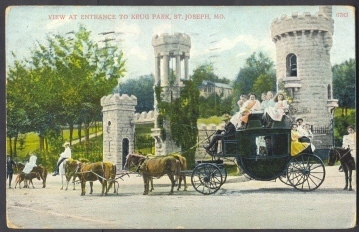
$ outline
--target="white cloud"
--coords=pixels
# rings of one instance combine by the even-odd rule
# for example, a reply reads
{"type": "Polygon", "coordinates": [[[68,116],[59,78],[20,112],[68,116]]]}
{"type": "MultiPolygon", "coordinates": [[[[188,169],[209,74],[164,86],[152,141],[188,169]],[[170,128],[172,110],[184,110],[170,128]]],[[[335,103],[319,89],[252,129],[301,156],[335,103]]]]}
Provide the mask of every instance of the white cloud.
{"type": "Polygon", "coordinates": [[[159,34],[166,33],[171,34],[172,32],[172,27],[171,23],[163,23],[165,24],[161,24],[153,28],[152,36],[153,35],[157,35],[155,34],[161,35],[159,34]]]}

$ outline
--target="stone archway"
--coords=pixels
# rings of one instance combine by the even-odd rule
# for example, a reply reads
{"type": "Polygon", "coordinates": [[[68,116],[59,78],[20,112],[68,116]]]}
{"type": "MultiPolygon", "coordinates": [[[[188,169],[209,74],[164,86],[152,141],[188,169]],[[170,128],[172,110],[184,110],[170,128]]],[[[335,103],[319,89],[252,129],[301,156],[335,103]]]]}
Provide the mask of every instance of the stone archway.
{"type": "Polygon", "coordinates": [[[126,161],[126,157],[129,153],[129,140],[128,138],[124,138],[122,141],[122,165],[124,165],[126,161]]]}

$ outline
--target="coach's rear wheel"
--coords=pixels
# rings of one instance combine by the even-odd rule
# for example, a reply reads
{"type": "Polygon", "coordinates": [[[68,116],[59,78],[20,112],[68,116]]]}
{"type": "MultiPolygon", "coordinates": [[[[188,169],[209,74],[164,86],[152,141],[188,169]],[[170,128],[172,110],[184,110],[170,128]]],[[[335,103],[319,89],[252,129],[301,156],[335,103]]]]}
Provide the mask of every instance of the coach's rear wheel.
{"type": "Polygon", "coordinates": [[[212,194],[218,191],[223,183],[222,182],[223,178],[222,177],[221,171],[216,165],[208,163],[204,163],[196,166],[192,173],[191,179],[192,185],[196,191],[206,195],[212,194]]]}
{"type": "Polygon", "coordinates": [[[302,191],[311,191],[317,189],[323,182],[325,178],[325,167],[323,162],[318,156],[310,154],[301,154],[292,158],[289,162],[287,168],[287,178],[290,184],[295,188],[302,191]]]}
{"type": "Polygon", "coordinates": [[[279,176],[280,181],[285,184],[291,186],[293,185],[289,182],[289,181],[287,177],[287,173],[285,171],[283,174],[279,176]]]}

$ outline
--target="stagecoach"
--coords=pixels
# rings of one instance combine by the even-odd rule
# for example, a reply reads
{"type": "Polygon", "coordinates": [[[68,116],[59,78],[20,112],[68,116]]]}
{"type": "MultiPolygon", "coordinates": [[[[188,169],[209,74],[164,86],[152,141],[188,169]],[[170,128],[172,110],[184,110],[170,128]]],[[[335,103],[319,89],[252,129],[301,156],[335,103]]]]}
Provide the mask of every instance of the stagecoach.
{"type": "Polygon", "coordinates": [[[212,194],[218,191],[225,182],[227,178],[227,172],[223,164],[223,160],[232,158],[236,163],[251,179],[265,181],[274,180],[278,179],[285,184],[293,187],[301,191],[311,191],[317,189],[323,182],[325,178],[325,166],[321,158],[313,153],[311,149],[307,149],[295,156],[290,156],[291,142],[291,121],[288,116],[284,116],[281,122],[274,122],[270,128],[263,128],[260,122],[261,114],[251,114],[249,120],[247,128],[235,131],[235,139],[228,140],[223,138],[221,142],[221,148],[218,153],[210,153],[212,159],[205,161],[198,161],[193,171],[185,173],[191,176],[191,183],[195,190],[203,194],[212,194]],[[269,138],[270,146],[270,151],[264,151],[259,141],[263,141],[264,138],[269,138]]]}

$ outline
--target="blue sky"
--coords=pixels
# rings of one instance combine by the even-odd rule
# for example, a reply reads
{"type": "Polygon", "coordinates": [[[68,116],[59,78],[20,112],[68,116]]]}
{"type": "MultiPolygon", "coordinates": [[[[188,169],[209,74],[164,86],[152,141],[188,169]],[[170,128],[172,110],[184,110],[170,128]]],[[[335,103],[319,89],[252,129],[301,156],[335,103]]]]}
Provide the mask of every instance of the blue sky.
{"type": "MultiPolygon", "coordinates": [[[[221,77],[225,77],[234,80],[239,70],[244,64],[246,59],[254,52],[263,52],[275,62],[275,46],[271,39],[270,25],[276,17],[280,18],[284,14],[291,16],[294,11],[301,15],[305,12],[309,12],[313,15],[320,10],[318,6],[246,6],[212,7],[160,6],[151,7],[127,6],[22,6],[8,8],[6,14],[6,46],[7,64],[11,63],[10,55],[12,51],[19,57],[28,57],[30,49],[35,46],[36,41],[44,42],[46,35],[61,34],[77,29],[80,23],[92,32],[93,40],[98,41],[105,38],[97,34],[102,32],[113,31],[117,33],[110,38],[115,38],[124,53],[127,60],[127,71],[125,78],[132,78],[142,75],[154,73],[154,50],[151,44],[152,37],[157,34],[166,33],[172,34],[176,32],[185,33],[191,37],[191,53],[189,63],[190,76],[197,66],[209,62],[213,62],[216,74],[221,77]],[[182,18],[187,14],[208,14],[211,19],[173,19],[177,14],[182,14],[182,18]],[[103,14],[114,15],[116,19],[81,19],[81,15],[96,15],[103,14]],[[131,19],[132,14],[148,15],[150,19],[131,19]],[[49,19],[54,15],[65,15],[65,20],[49,19]],[[159,19],[161,14],[169,14],[171,19],[159,19]],[[214,19],[214,14],[222,14],[225,19],[214,19]],[[71,15],[77,15],[75,19],[69,19],[71,15]],[[121,20],[119,15],[123,15],[121,20]],[[125,14],[128,18],[124,19],[125,14]]],[[[333,6],[334,31],[331,58],[332,65],[340,63],[351,58],[355,58],[355,23],[354,9],[347,6],[333,6]]]]}

